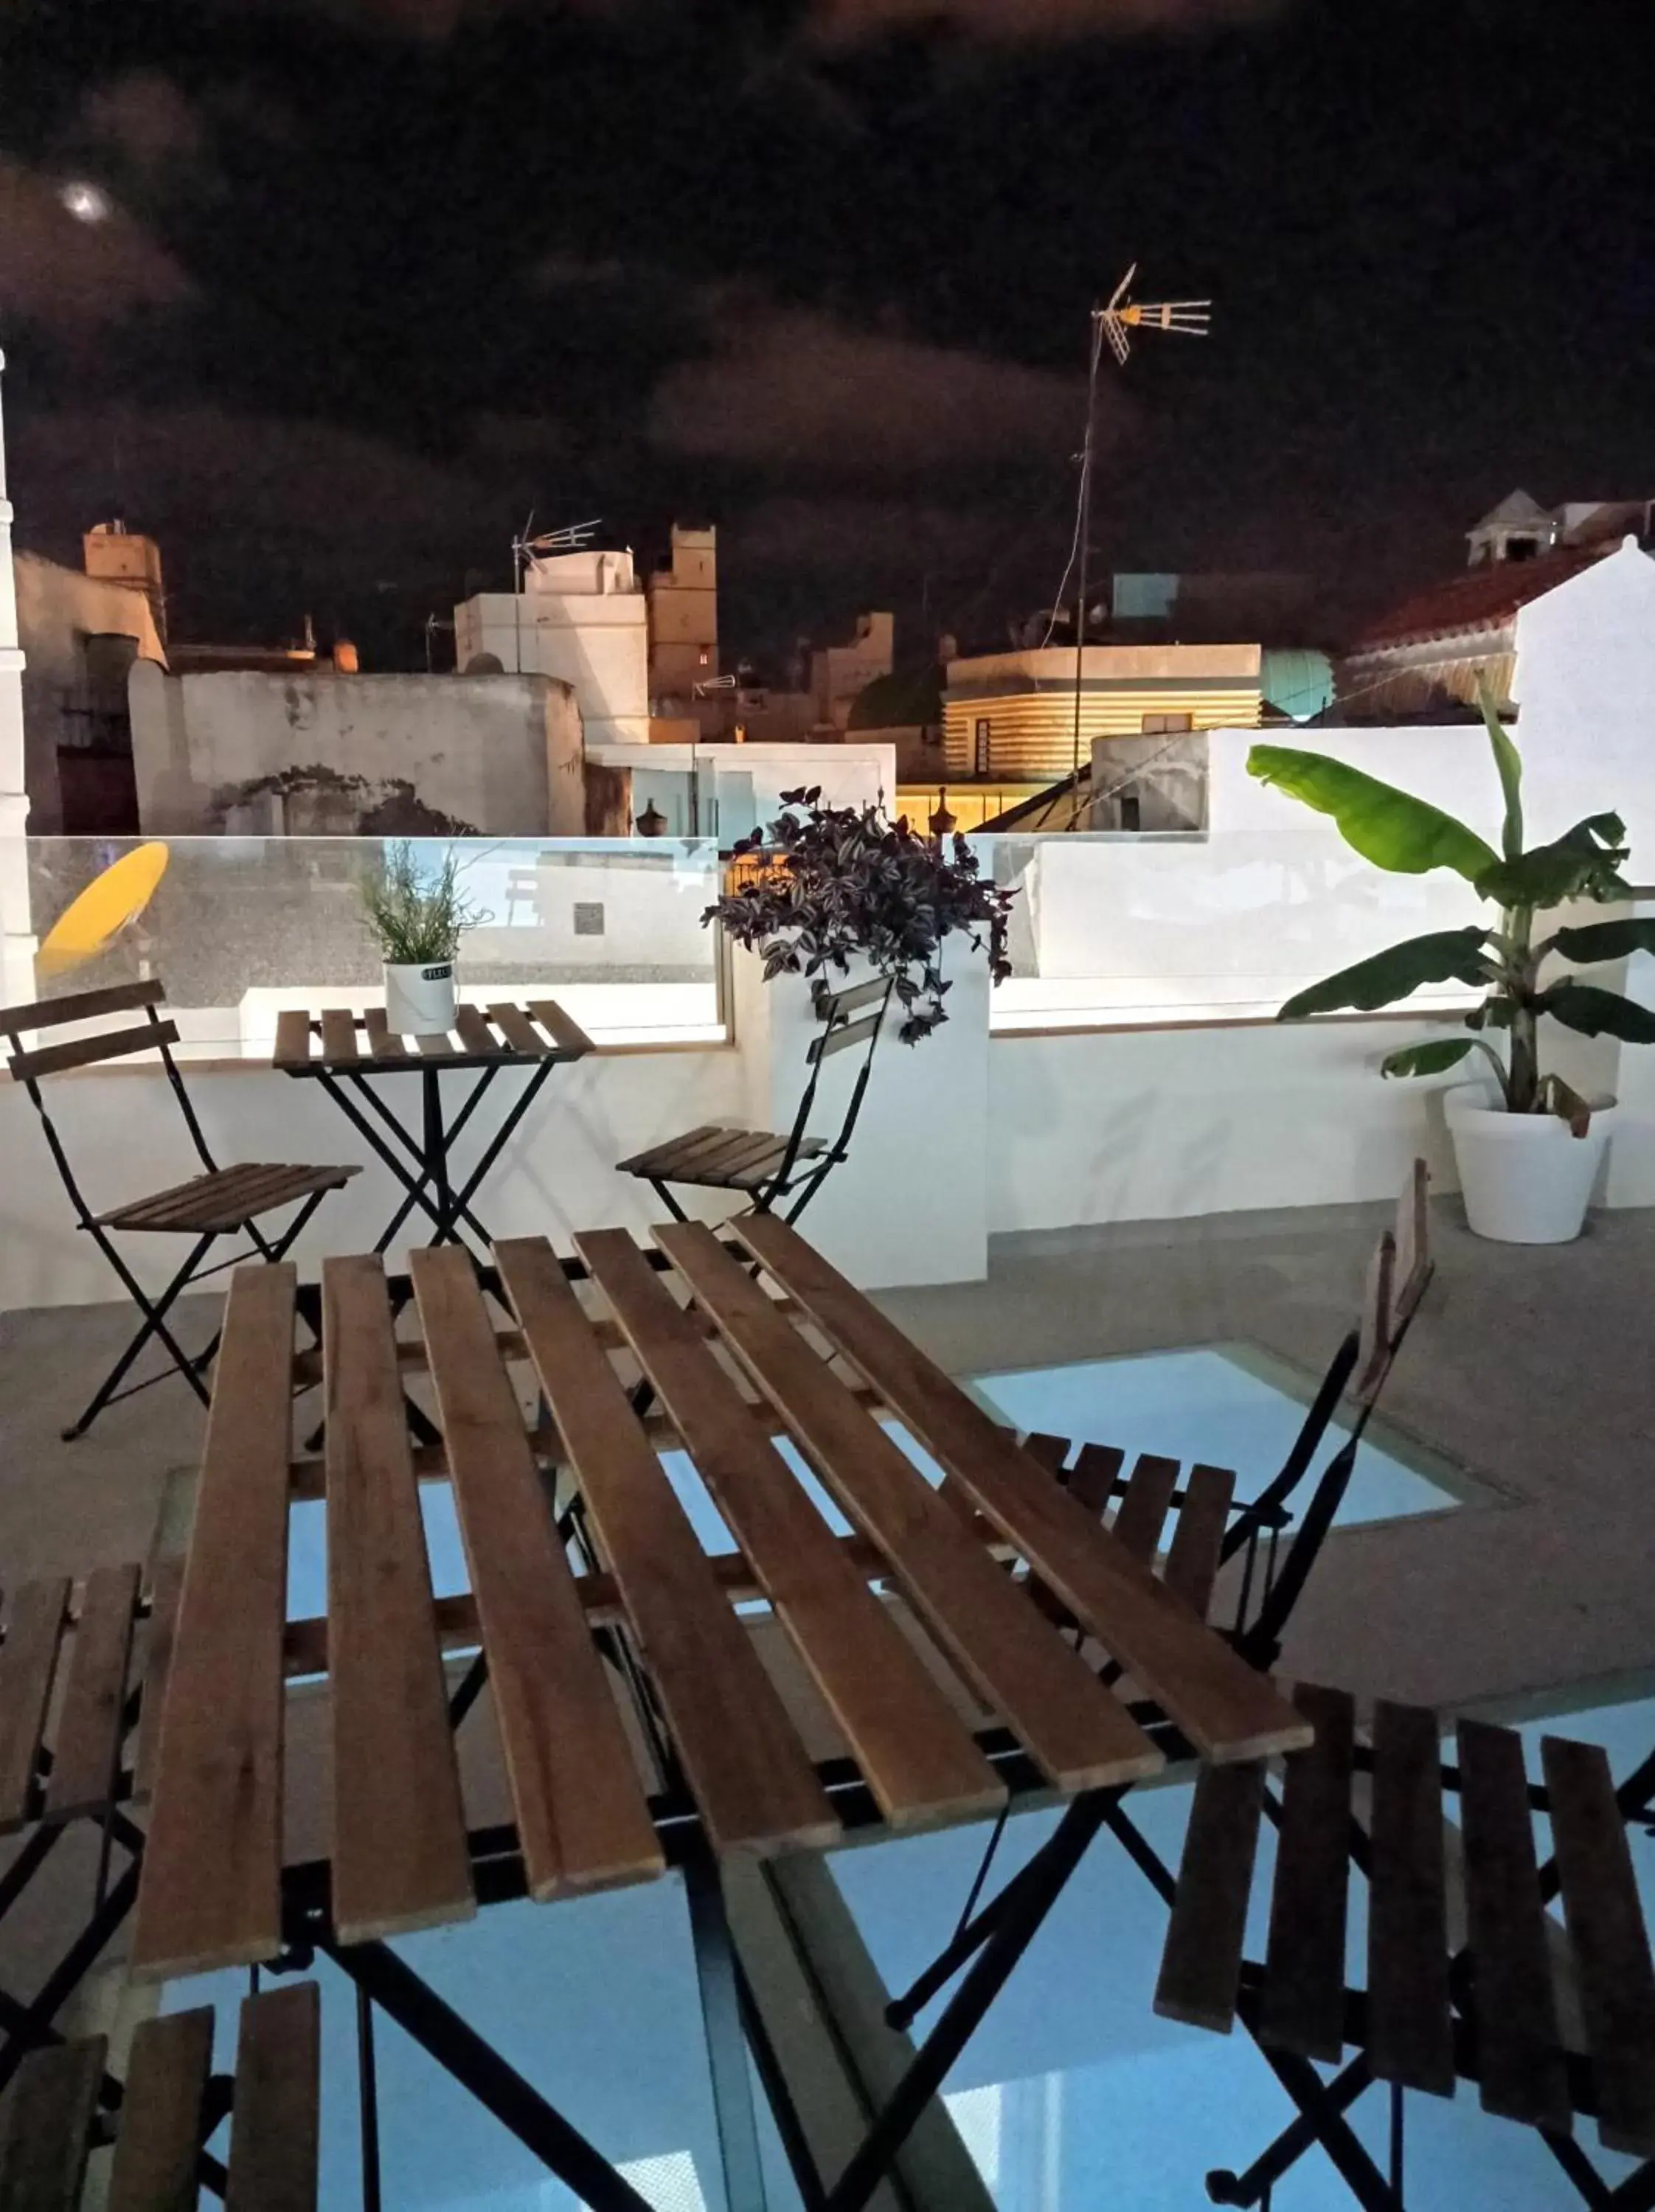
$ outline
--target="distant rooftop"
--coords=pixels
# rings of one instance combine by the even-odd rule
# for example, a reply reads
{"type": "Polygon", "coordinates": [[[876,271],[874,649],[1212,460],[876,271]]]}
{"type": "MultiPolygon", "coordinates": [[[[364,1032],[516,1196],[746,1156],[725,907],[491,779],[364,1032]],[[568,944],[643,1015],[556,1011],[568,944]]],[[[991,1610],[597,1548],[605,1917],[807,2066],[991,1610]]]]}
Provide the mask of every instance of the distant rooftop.
{"type": "Polygon", "coordinates": [[[1503,629],[1523,606],[1544,595],[1615,550],[1611,543],[1601,543],[1517,561],[1502,561],[1473,569],[1411,597],[1363,629],[1352,645],[1356,654],[1384,647],[1468,632],[1476,633],[1503,629]]]}

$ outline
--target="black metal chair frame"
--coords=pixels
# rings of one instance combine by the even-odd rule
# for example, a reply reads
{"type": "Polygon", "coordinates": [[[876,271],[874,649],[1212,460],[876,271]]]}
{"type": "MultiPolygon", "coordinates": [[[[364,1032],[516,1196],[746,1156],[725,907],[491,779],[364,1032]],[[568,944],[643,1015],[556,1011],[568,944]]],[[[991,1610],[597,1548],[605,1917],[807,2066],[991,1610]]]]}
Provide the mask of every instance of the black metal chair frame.
{"type": "Polygon", "coordinates": [[[234,1229],[196,1232],[186,1258],[156,1297],[151,1298],[85,1199],[41,1090],[40,1062],[52,1052],[25,1052],[21,1034],[37,1027],[44,1012],[52,1024],[125,1009],[143,1010],[145,1020],[109,1037],[102,1059],[156,1049],[197,1155],[208,1174],[219,1172],[171,1050],[178,1032],[159,1012],[165,990],[158,980],[84,994],[85,1006],[78,1012],[68,999],[12,1007],[0,1012],[0,1028],[10,1047],[9,1070],[30,1098],[80,1229],[90,1235],[143,1317],[142,1323],[76,1419],[60,1431],[65,1442],[81,1437],[106,1408],[179,1373],[204,1407],[210,1397],[203,1376],[218,1349],[218,1330],[198,1354],[186,1354],[167,1323],[172,1307],[186,1291],[253,1255],[240,1250],[208,1267],[200,1264],[215,1243],[245,1231],[259,1258],[271,1264],[284,1258],[328,1193],[319,1189],[301,1198],[296,1216],[279,1235],[267,1238],[252,1218],[234,1229]],[[124,1389],[119,1386],[152,1337],[167,1352],[173,1365],[124,1389]]]}
{"type": "MultiPolygon", "coordinates": [[[[866,1097],[876,1050],[894,988],[891,979],[880,977],[837,991],[818,983],[813,991],[814,1011],[824,1027],[807,1048],[808,1077],[789,1131],[783,1156],[775,1173],[753,1192],[751,1211],[761,1213],[773,1211],[781,1199],[793,1198],[783,1218],[795,1223],[812,1199],[833,1167],[844,1160],[866,1097]],[[838,1130],[831,1143],[820,1151],[806,1151],[809,1124],[825,1059],[865,1042],[867,1048],[838,1130]],[[875,1012],[853,1022],[852,1015],[871,1005],[875,1012]],[[794,1174],[803,1161],[807,1169],[795,1185],[794,1174]]],[[[643,1174],[675,1220],[689,1218],[668,1188],[670,1175],[643,1174]]]]}
{"type": "MultiPolygon", "coordinates": [[[[1242,2173],[1219,2168],[1205,2177],[1209,2201],[1226,2206],[1256,2207],[1269,2212],[1273,2186],[1313,2147],[1319,2143],[1362,2212],[1404,2212],[1405,2092],[1397,2083],[1384,2084],[1389,2092],[1388,2172],[1383,2173],[1344,2117],[1363,2093],[1378,2083],[1363,2048],[1366,1998],[1361,1991],[1346,1990],[1347,2040],[1359,2048],[1336,2075],[1325,2081],[1306,2058],[1267,2045],[1259,2036],[1262,1966],[1244,1962],[1236,2013],[1299,2113],[1242,2173]]],[[[1591,2212],[1655,2212],[1655,2160],[1645,2161],[1615,2186],[1606,2183],[1574,2138],[1542,2128],[1536,2131],[1591,2212]]],[[[1455,2066],[1462,2078],[1477,2080],[1476,2030],[1468,2000],[1469,1948],[1462,1947],[1451,1963],[1455,2066]]],[[[1115,1807],[1106,1824],[1170,1910],[1176,1898],[1177,1878],[1127,1815],[1115,1807]]],[[[1615,1790],[1616,1802],[1627,1823],[1647,1821],[1655,1811],[1655,1756],[1652,1750],[1615,1790]]],[[[1366,1879],[1370,1870],[1366,1832],[1352,1821],[1350,1862],[1366,1879]]],[[[1591,2111],[1592,2099],[1580,2067],[1571,2064],[1572,2101],[1577,2111],[1591,2111]]],[[[1539,1869],[1542,1899],[1548,1903],[1559,1893],[1558,1864],[1555,1855],[1539,1869]]],[[[1267,1785],[1263,1798],[1264,1814],[1279,1829],[1282,1801],[1267,1785]]],[[[1529,1801],[1534,1811],[1549,1812],[1550,1797],[1543,1784],[1530,1784],[1529,1801]]],[[[1440,1769],[1445,1789],[1458,1790],[1458,1765],[1445,1759],[1440,1769]]],[[[1354,1754],[1357,1769],[1372,1771],[1372,1748],[1359,1742],[1354,1754]]]]}

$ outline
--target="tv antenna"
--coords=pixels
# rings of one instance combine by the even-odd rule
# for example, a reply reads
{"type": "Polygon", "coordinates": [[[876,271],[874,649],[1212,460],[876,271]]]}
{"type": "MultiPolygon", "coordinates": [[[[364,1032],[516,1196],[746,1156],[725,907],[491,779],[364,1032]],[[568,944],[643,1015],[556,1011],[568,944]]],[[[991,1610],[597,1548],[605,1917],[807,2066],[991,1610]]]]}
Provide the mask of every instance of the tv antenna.
{"type": "Polygon", "coordinates": [[[1125,366],[1130,350],[1129,331],[1135,330],[1159,330],[1201,338],[1209,335],[1212,302],[1205,300],[1144,303],[1133,301],[1129,292],[1139,264],[1133,263],[1106,303],[1092,309],[1086,415],[1077,524],[1078,586],[1075,605],[1075,664],[1072,775],[1078,778],[1080,766],[1082,696],[1086,634],[1092,473],[1095,451],[1096,402],[1102,346],[1106,338],[1119,364],[1125,366]]]}
{"type": "Polygon", "coordinates": [[[514,589],[520,593],[526,570],[538,556],[586,549],[603,519],[594,518],[532,536],[535,513],[532,507],[520,534],[513,539],[511,547],[514,567],[514,589]]]}

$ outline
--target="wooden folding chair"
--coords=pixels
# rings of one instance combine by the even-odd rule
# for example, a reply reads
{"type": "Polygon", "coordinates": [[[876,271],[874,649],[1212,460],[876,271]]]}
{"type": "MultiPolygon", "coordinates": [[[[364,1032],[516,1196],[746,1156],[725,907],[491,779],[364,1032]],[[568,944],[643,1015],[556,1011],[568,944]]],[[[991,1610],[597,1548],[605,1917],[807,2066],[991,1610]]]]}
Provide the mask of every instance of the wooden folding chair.
{"type": "Polygon", "coordinates": [[[122,1390],[122,1381],[152,1337],[160,1340],[178,1371],[204,1405],[210,1395],[202,1376],[217,1348],[217,1334],[202,1352],[191,1356],[181,1349],[166,1319],[176,1300],[191,1286],[249,1256],[240,1251],[208,1268],[199,1264],[218,1238],[245,1234],[266,1262],[283,1259],[326,1194],[341,1187],[360,1170],[356,1167],[251,1164],[220,1168],[211,1155],[171,1050],[179,1036],[174,1023],[161,1018],[165,988],[158,978],[0,1009],[0,1033],[8,1040],[9,1073],[27,1090],[81,1228],[89,1233],[143,1316],[143,1323],[76,1420],[62,1431],[65,1441],[81,1437],[106,1407],[166,1378],[167,1370],[122,1390]],[[156,1051],[202,1170],[165,1190],[95,1214],[82,1194],[40,1085],[43,1078],[148,1051],[156,1051]],[[113,1241],[112,1232],[183,1235],[192,1239],[186,1257],[157,1298],[151,1300],[113,1241]],[[27,1049],[24,1035],[120,1012],[139,1011],[143,1021],[27,1049]],[[266,1237],[258,1225],[262,1217],[296,1204],[301,1209],[278,1236],[266,1237]]]}
{"type": "Polygon", "coordinates": [[[1207,2193],[1220,2204],[1266,2206],[1275,2184],[1318,2142],[1364,2212],[1402,2212],[1404,2091],[1452,2096],[1458,2079],[1476,2081],[1483,2110],[1533,2127],[1588,2206],[1639,2212],[1655,2204],[1655,1972],[1626,1831],[1647,1817],[1655,1787],[1655,1755],[1616,1787],[1601,1748],[1557,1736],[1542,1741],[1542,1787],[1527,1783],[1522,1741],[1513,1730],[1468,1718],[1457,1723],[1457,1764],[1440,1760],[1437,1717],[1427,1710],[1381,1701],[1365,1742],[1348,1692],[1300,1684],[1295,1698],[1317,1731],[1314,1745],[1287,1758],[1279,1789],[1261,1764],[1204,1768],[1198,1778],[1177,1881],[1124,1818],[1116,1825],[1132,1856],[1171,1909],[1154,2005],[1165,2017],[1226,2033],[1239,2018],[1300,2113],[1244,2173],[1209,2173],[1207,2193]],[[1263,1958],[1250,1964],[1243,1954],[1260,1818],[1266,1814],[1280,1833],[1263,1958]],[[1390,2171],[1383,2173],[1345,2117],[1360,2095],[1377,2082],[1390,2089],[1390,2171]],[[1347,1924],[1353,1867],[1368,1883],[1366,1987],[1346,1987],[1347,1924]],[[1611,2188],[1573,2136],[1575,2118],[1593,2117],[1603,2146],[1645,2162],[1611,2188]],[[1463,1850],[1445,1850],[1445,1794],[1457,1794],[1463,1850]],[[1538,1863],[1534,1814],[1549,1818],[1554,1856],[1538,1863]],[[1560,1990],[1578,1994],[1582,2037],[1570,2025],[1560,1990]],[[1359,1808],[1353,1784],[1371,1775],[1371,1802],[1359,1808]],[[1463,1877],[1465,1938],[1452,1940],[1463,1877]],[[1342,2068],[1324,2080],[1310,2062],[1342,2068]],[[1545,1910],[1561,1893],[1561,1921],[1545,1910]]]}
{"type": "Polygon", "coordinates": [[[785,1133],[755,1131],[722,1125],[704,1125],[618,1163],[619,1171],[648,1181],[676,1220],[688,1218],[668,1187],[672,1182],[749,1194],[754,1212],[769,1212],[785,1197],[793,1200],[783,1217],[791,1223],[801,1214],[834,1165],[844,1159],[866,1095],[876,1047],[893,989],[889,979],[879,978],[836,992],[818,984],[814,994],[814,1014],[823,1028],[806,1049],[807,1079],[791,1129],[785,1133]],[[806,1133],[824,1064],[838,1052],[861,1048],[864,1055],[837,1135],[829,1142],[806,1133]]]}

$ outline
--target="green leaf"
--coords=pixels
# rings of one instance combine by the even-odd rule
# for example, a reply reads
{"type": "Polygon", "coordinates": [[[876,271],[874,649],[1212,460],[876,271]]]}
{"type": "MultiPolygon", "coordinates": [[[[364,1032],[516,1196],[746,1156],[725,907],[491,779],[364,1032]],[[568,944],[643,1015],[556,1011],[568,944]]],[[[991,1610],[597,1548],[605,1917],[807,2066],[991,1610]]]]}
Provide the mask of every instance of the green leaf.
{"type": "Polygon", "coordinates": [[[1367,1011],[1386,1006],[1427,983],[1455,980],[1482,986],[1492,979],[1483,948],[1489,932],[1474,926],[1457,930],[1433,933],[1406,940],[1299,992],[1283,1005],[1276,1018],[1287,1021],[1345,1008],[1367,1011]]]}
{"type": "Polygon", "coordinates": [[[1250,774],[1334,819],[1342,836],[1361,856],[1393,872],[1422,873],[1439,866],[1450,867],[1473,882],[1498,862],[1493,849],[1469,829],[1438,808],[1337,761],[1295,749],[1258,744],[1250,749],[1247,764],[1250,774]]]}
{"type": "Polygon", "coordinates": [[[1553,948],[1570,959],[1587,965],[1626,957],[1639,951],[1655,952],[1655,915],[1559,929],[1552,940],[1553,948]]]}
{"type": "Polygon", "coordinates": [[[1381,1074],[1385,1078],[1423,1076],[1441,1073],[1458,1063],[1476,1048],[1476,1040],[1467,1037],[1432,1041],[1402,1048],[1389,1054],[1381,1061],[1381,1074]]]}
{"type": "Polygon", "coordinates": [[[1509,861],[1518,859],[1523,852],[1523,817],[1520,791],[1522,771],[1521,759],[1516,747],[1500,720],[1491,689],[1484,678],[1479,684],[1479,705],[1493,750],[1505,800],[1502,842],[1505,858],[1509,861]]]}
{"type": "Polygon", "coordinates": [[[1555,841],[1486,868],[1475,880],[1479,893],[1508,910],[1516,908],[1548,908],[1580,896],[1600,900],[1630,896],[1630,890],[1615,871],[1627,854],[1624,824],[1615,814],[1605,813],[1584,819],[1555,841]]]}
{"type": "Polygon", "coordinates": [[[1592,1037],[1604,1033],[1629,1042],[1655,1042],[1655,1012],[1617,993],[1568,978],[1559,982],[1541,995],[1536,1003],[1538,1011],[1548,1013],[1573,1030],[1592,1037]]]}

